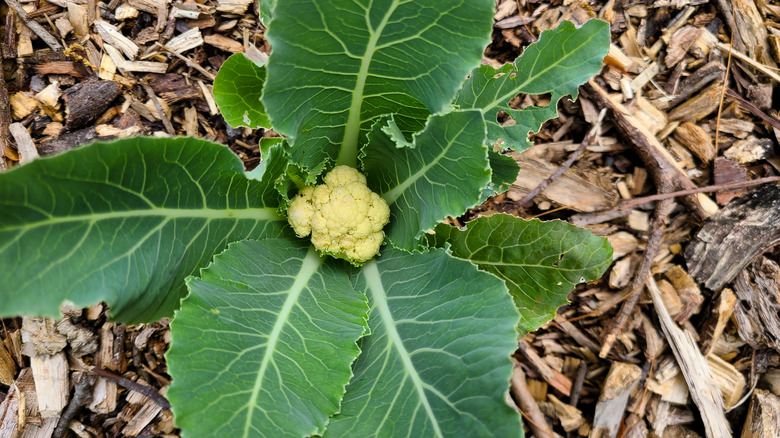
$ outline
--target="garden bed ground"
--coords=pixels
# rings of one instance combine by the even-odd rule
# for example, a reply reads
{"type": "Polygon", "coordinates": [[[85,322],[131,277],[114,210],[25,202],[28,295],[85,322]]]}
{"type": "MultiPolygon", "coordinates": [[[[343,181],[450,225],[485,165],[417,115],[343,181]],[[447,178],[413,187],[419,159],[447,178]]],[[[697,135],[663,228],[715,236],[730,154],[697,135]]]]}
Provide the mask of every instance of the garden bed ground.
{"type": "MultiPolygon", "coordinates": [[[[503,211],[523,218],[565,219],[608,238],[615,249],[615,264],[600,281],[578,286],[553,321],[522,338],[516,353],[511,400],[525,417],[527,436],[666,437],[734,435],[780,437],[780,268],[774,244],[780,241],[780,190],[777,186],[780,96],[772,95],[780,79],[780,6],[745,0],[566,1],[499,0],[492,43],[482,61],[496,66],[514,59],[545,30],[565,19],[579,23],[596,16],[612,23],[613,44],[600,75],[581,88],[580,100],[560,104],[561,115],[533,136],[535,145],[517,158],[523,170],[512,189],[451,222],[460,225],[475,217],[503,211]]],[[[0,82],[0,170],[89,141],[137,135],[194,135],[230,145],[250,169],[259,163],[258,139],[274,132],[229,128],[218,113],[211,91],[215,73],[232,52],[261,58],[269,51],[253,0],[210,0],[184,3],[159,0],[9,1],[1,7],[3,78],[0,82]]],[[[164,357],[170,339],[166,321],[130,328],[107,322],[104,306],[68,310],[62,321],[5,319],[0,326],[0,427],[3,436],[178,436],[164,393],[169,382],[164,357]],[[68,368],[61,373],[44,368],[52,363],[30,358],[27,335],[65,355],[68,368]],[[33,381],[49,378],[43,392],[33,381]]],[[[519,95],[513,105],[544,104],[544,100],[519,95]]]]}

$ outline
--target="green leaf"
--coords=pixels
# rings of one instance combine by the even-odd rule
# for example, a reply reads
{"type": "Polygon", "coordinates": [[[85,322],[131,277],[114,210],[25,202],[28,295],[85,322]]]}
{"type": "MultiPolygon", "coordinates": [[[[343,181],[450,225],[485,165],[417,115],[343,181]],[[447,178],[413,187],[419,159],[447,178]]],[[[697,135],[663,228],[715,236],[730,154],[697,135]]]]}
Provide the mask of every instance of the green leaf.
{"type": "Polygon", "coordinates": [[[259,0],[259,13],[262,23],[267,27],[271,21],[273,17],[273,11],[276,6],[277,0],[259,0]]]}
{"type": "Polygon", "coordinates": [[[424,130],[414,136],[413,147],[398,146],[382,129],[388,123],[392,124],[392,118],[381,121],[374,127],[369,135],[369,142],[362,151],[361,159],[370,188],[381,195],[390,206],[391,212],[390,224],[384,229],[391,241],[398,248],[409,250],[417,249],[421,246],[419,241],[420,235],[448,216],[462,214],[466,209],[478,204],[482,191],[489,182],[491,174],[488,161],[487,148],[484,143],[485,133],[485,124],[480,111],[470,110],[432,116],[424,130]]]}
{"type": "Polygon", "coordinates": [[[468,223],[464,230],[442,224],[437,226],[435,238],[436,246],[442,247],[446,241],[451,245],[450,250],[455,257],[466,259],[478,265],[480,269],[495,275],[505,281],[521,314],[520,328],[523,333],[537,328],[555,316],[556,308],[568,302],[567,297],[577,283],[599,279],[612,262],[612,249],[606,239],[595,236],[589,231],[561,221],[542,222],[536,219],[530,221],[503,214],[488,217],[482,217],[468,223]]]}
{"type": "Polygon", "coordinates": [[[276,214],[278,195],[273,188],[245,178],[241,161],[226,147],[206,141],[184,138],[168,139],[137,137],[106,143],[96,143],[53,157],[40,159],[0,175],[0,264],[4,271],[0,296],[0,316],[27,315],[58,316],[61,303],[67,300],[81,307],[104,301],[110,305],[112,317],[123,322],[153,321],[172,314],[185,292],[183,279],[203,266],[230,242],[258,236],[267,229],[275,229],[278,236],[283,219],[276,214]]]}
{"type": "Polygon", "coordinates": [[[441,249],[412,254],[387,247],[381,257],[364,265],[360,279],[367,291],[370,306],[369,325],[371,333],[359,342],[363,352],[354,364],[355,375],[347,389],[340,412],[331,421],[324,437],[522,437],[519,415],[504,402],[513,366],[508,357],[516,348],[518,315],[502,281],[478,270],[470,263],[451,258],[441,249]]]}
{"type": "Polygon", "coordinates": [[[299,437],[322,433],[330,415],[337,412],[341,398],[352,374],[351,365],[360,352],[356,342],[365,333],[368,308],[365,295],[354,289],[343,266],[320,257],[313,248],[284,239],[235,242],[196,278],[190,277],[187,282],[191,292],[171,324],[172,340],[166,363],[174,381],[167,395],[172,403],[177,426],[189,437],[299,437]]]}
{"type": "Polygon", "coordinates": [[[277,179],[283,175],[287,165],[289,158],[285,143],[283,141],[272,144],[262,151],[261,161],[256,168],[245,173],[248,178],[260,181],[265,185],[269,184],[273,185],[277,179]]]}
{"type": "Polygon", "coordinates": [[[489,150],[488,154],[491,170],[491,180],[489,185],[485,187],[479,202],[480,204],[484,202],[491,196],[507,191],[516,180],[520,170],[519,165],[513,157],[489,150]]]}
{"type": "Polygon", "coordinates": [[[317,0],[287,0],[278,3],[274,11],[274,19],[266,35],[273,48],[268,64],[268,76],[263,100],[276,130],[294,139],[292,159],[318,174],[330,160],[357,168],[358,144],[379,116],[393,113],[399,127],[406,133],[419,132],[429,114],[439,112],[447,106],[468,73],[481,59],[483,48],[489,43],[494,0],[441,0],[434,3],[396,0],[355,1],[317,0]]]}
{"type": "Polygon", "coordinates": [[[474,70],[466,83],[455,98],[454,104],[461,108],[476,108],[482,110],[488,123],[488,139],[493,144],[503,139],[504,147],[511,147],[519,151],[526,149],[531,145],[527,138],[530,132],[537,132],[544,121],[557,117],[557,103],[563,96],[570,95],[576,99],[578,87],[600,71],[603,59],[609,50],[610,34],[608,23],[591,19],[578,29],[571,22],[563,21],[556,29],[543,31],[538,41],[527,48],[514,64],[508,64],[498,69],[483,65],[474,70]],[[540,94],[551,93],[551,103],[544,107],[530,107],[520,110],[510,108],[509,103],[516,95],[521,94],[540,94]],[[514,125],[501,126],[497,121],[498,111],[506,112],[514,121],[514,125]]]}
{"type": "Polygon", "coordinates": [[[252,129],[263,128],[270,128],[271,124],[261,100],[266,73],[265,67],[250,60],[240,52],[229,57],[222,65],[214,81],[213,91],[215,100],[226,122],[233,127],[245,126],[252,129]]]}

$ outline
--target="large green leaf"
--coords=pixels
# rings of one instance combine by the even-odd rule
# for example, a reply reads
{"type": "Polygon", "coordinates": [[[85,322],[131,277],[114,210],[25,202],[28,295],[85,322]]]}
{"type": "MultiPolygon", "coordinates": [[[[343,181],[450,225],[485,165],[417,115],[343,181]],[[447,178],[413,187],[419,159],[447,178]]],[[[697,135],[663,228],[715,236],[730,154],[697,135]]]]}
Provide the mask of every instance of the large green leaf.
{"type": "Polygon", "coordinates": [[[196,278],[190,277],[187,282],[191,292],[171,324],[172,342],[166,359],[173,383],[167,395],[173,406],[176,422],[187,437],[299,437],[322,433],[330,415],[337,412],[341,398],[352,375],[351,364],[360,352],[356,342],[365,333],[368,308],[365,295],[355,290],[345,270],[332,259],[325,260],[313,249],[286,239],[235,242],[196,278]]]}
{"type": "Polygon", "coordinates": [[[277,131],[294,139],[292,158],[317,174],[330,159],[355,167],[359,142],[377,117],[395,113],[398,126],[407,134],[421,130],[429,114],[439,112],[448,104],[468,73],[480,60],[483,49],[489,41],[494,5],[494,0],[442,0],[434,2],[394,0],[286,0],[275,5],[273,20],[266,35],[273,48],[267,67],[268,75],[263,101],[277,131]]]}
{"type": "Polygon", "coordinates": [[[481,193],[490,181],[491,176],[485,139],[485,124],[480,111],[470,110],[432,116],[424,130],[415,136],[412,145],[399,145],[392,135],[393,118],[384,119],[375,125],[369,135],[369,142],[362,151],[361,160],[371,189],[381,195],[391,207],[391,219],[385,230],[391,241],[397,247],[408,250],[417,249],[420,245],[419,238],[425,231],[434,227],[436,223],[450,215],[459,216],[467,209],[479,203],[481,193]]]}
{"type": "Polygon", "coordinates": [[[594,280],[600,277],[612,262],[612,249],[606,239],[595,236],[589,231],[561,221],[524,220],[502,213],[488,217],[482,217],[468,223],[464,230],[442,224],[436,227],[436,246],[443,246],[446,241],[451,245],[450,250],[453,256],[469,260],[484,270],[504,279],[521,314],[520,330],[524,332],[534,330],[553,317],[557,308],[567,302],[567,296],[577,283],[594,280]]]}
{"type": "Polygon", "coordinates": [[[243,126],[255,129],[262,127],[270,129],[271,125],[261,100],[263,87],[265,79],[265,67],[250,60],[241,53],[237,53],[228,58],[221,67],[214,81],[213,91],[215,100],[226,122],[233,127],[243,126]]]}
{"type": "Polygon", "coordinates": [[[544,31],[537,42],[529,46],[517,60],[498,69],[483,65],[474,70],[466,83],[455,98],[454,104],[462,108],[477,108],[482,110],[488,123],[488,137],[491,144],[503,140],[506,146],[521,151],[530,146],[527,138],[530,132],[537,132],[544,121],[557,117],[557,103],[563,96],[570,95],[577,98],[577,87],[599,72],[609,48],[610,34],[608,23],[597,20],[590,20],[579,29],[566,20],[555,29],[544,31]],[[510,108],[509,103],[516,95],[521,94],[540,94],[551,93],[551,103],[544,107],[529,107],[521,110],[510,108]],[[511,125],[502,125],[497,122],[498,111],[504,111],[515,123],[511,125]]]}
{"type": "Polygon", "coordinates": [[[512,366],[508,356],[516,349],[518,315],[502,281],[477,269],[470,263],[452,258],[440,249],[414,255],[387,247],[381,257],[363,266],[360,281],[367,291],[370,307],[369,326],[372,333],[359,343],[363,351],[354,366],[355,375],[347,389],[340,413],[332,419],[325,437],[522,437],[519,415],[505,403],[512,366]]]}
{"type": "Polygon", "coordinates": [[[137,137],[109,143],[97,143],[53,157],[40,159],[0,175],[0,265],[4,269],[0,286],[0,316],[27,315],[58,316],[60,304],[67,300],[79,306],[87,306],[103,300],[110,304],[113,318],[125,322],[153,321],[172,314],[185,292],[184,278],[203,266],[230,242],[255,237],[271,226],[279,231],[282,219],[276,213],[278,194],[273,188],[245,178],[241,161],[227,147],[206,141],[184,138],[168,139],[137,137]]]}

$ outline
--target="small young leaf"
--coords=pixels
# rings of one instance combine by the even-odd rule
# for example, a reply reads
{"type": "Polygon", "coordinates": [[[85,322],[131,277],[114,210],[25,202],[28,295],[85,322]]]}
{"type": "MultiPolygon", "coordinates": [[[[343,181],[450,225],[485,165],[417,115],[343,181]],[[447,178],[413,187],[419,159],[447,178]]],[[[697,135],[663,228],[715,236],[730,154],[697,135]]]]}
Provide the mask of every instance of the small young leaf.
{"type": "Polygon", "coordinates": [[[237,53],[228,58],[221,67],[214,81],[213,91],[215,100],[226,122],[233,127],[243,126],[254,129],[261,128],[270,128],[271,125],[261,100],[266,71],[264,66],[259,65],[245,57],[242,53],[237,53]]]}
{"type": "Polygon", "coordinates": [[[153,321],[172,314],[186,290],[182,280],[205,264],[230,242],[258,236],[266,229],[275,229],[277,236],[286,221],[277,214],[278,194],[274,188],[245,178],[241,161],[227,147],[204,140],[136,137],[108,143],[95,143],[54,157],[40,159],[0,175],[0,261],[4,274],[0,291],[0,316],[28,315],[57,316],[61,304],[67,300],[78,306],[88,306],[101,301],[109,303],[112,318],[126,323],[153,321]]]}
{"type": "Polygon", "coordinates": [[[435,2],[388,0],[366,2],[321,0],[285,0],[275,8],[273,21],[266,35],[273,48],[268,64],[268,77],[263,100],[276,130],[294,139],[292,159],[317,174],[330,161],[357,167],[358,145],[379,115],[394,114],[399,127],[406,133],[419,132],[429,115],[440,111],[448,104],[470,69],[479,62],[484,47],[489,42],[494,0],[442,0],[435,2]],[[305,44],[300,43],[303,34],[307,40],[305,44]]]}
{"type": "Polygon", "coordinates": [[[472,261],[481,269],[504,279],[521,314],[520,329],[523,333],[535,330],[555,316],[555,310],[568,302],[566,298],[577,283],[594,280],[600,277],[612,262],[612,248],[606,239],[595,236],[589,231],[561,221],[543,222],[537,219],[529,221],[505,214],[498,214],[479,218],[468,223],[463,231],[444,223],[436,227],[436,235],[431,238],[439,248],[447,242],[451,245],[450,250],[453,256],[472,261]]]}
{"type": "Polygon", "coordinates": [[[478,204],[482,192],[490,180],[491,175],[485,143],[485,124],[480,111],[470,110],[432,116],[424,130],[414,136],[414,146],[398,145],[381,129],[386,122],[382,118],[369,133],[369,142],[364,148],[361,158],[369,187],[383,197],[391,207],[391,219],[385,230],[391,241],[396,247],[410,251],[420,248],[419,237],[447,216],[462,214],[466,209],[478,204]]]}
{"type": "Polygon", "coordinates": [[[284,239],[235,242],[196,278],[190,277],[187,282],[191,292],[171,324],[172,342],[166,359],[173,382],[167,395],[172,403],[177,424],[187,437],[299,437],[322,433],[329,416],[337,412],[341,398],[352,374],[351,365],[360,352],[356,342],[365,333],[368,308],[365,295],[353,288],[345,270],[332,261],[323,259],[312,248],[284,239]]]}
{"type": "Polygon", "coordinates": [[[557,117],[557,103],[563,96],[570,95],[576,99],[578,86],[600,71],[603,59],[609,48],[610,37],[609,24],[598,20],[590,20],[580,28],[565,20],[555,29],[543,31],[538,42],[529,46],[517,60],[498,69],[483,65],[474,70],[454,100],[454,104],[461,108],[476,108],[482,110],[488,123],[488,141],[493,144],[503,139],[504,147],[511,147],[521,152],[531,145],[527,138],[530,132],[537,132],[544,121],[557,117]],[[510,108],[509,103],[519,93],[528,94],[552,93],[550,103],[544,107],[530,107],[520,110],[510,108]],[[503,111],[516,122],[512,125],[500,125],[497,120],[499,111],[503,111]]]}
{"type": "Polygon", "coordinates": [[[522,332],[534,330],[553,317],[557,308],[567,302],[567,296],[577,283],[594,280],[600,277],[612,262],[612,249],[606,239],[595,236],[589,231],[561,221],[542,222],[536,219],[528,221],[502,213],[488,217],[482,217],[468,223],[464,230],[443,224],[437,226],[434,240],[439,248],[448,241],[452,255],[476,263],[479,268],[504,280],[521,314],[520,328],[522,332]]]}
{"type": "Polygon", "coordinates": [[[371,334],[362,339],[360,346],[363,351],[354,366],[355,375],[347,389],[340,412],[331,421],[324,437],[523,437],[520,416],[504,402],[513,367],[508,357],[516,348],[518,315],[502,281],[479,270],[471,264],[448,256],[443,250],[436,249],[423,253],[410,254],[387,247],[381,257],[364,266],[359,280],[367,292],[371,309],[369,319],[371,334]]]}

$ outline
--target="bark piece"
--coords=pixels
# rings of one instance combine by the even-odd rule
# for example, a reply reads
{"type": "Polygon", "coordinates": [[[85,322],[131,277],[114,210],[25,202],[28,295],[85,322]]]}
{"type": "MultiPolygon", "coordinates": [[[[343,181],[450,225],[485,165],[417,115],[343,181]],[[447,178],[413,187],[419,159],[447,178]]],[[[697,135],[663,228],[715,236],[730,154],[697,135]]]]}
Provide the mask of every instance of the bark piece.
{"type": "Polygon", "coordinates": [[[31,114],[38,106],[38,101],[25,92],[17,92],[10,96],[9,101],[12,113],[13,120],[22,120],[31,114]]]}
{"type": "Polygon", "coordinates": [[[570,379],[558,371],[550,367],[536,352],[529,343],[522,338],[518,344],[518,349],[534,367],[548,384],[565,395],[569,396],[571,392],[572,383],[570,379]]]}
{"type": "Polygon", "coordinates": [[[757,389],[753,393],[750,406],[741,436],[741,438],[770,438],[780,436],[780,397],[774,395],[768,391],[757,389]]]}
{"type": "Polygon", "coordinates": [[[593,427],[588,438],[616,438],[630,395],[642,376],[641,368],[635,365],[621,362],[613,362],[596,406],[593,423],[593,427]]]}
{"type": "MultiPolygon", "coordinates": [[[[734,161],[723,157],[719,157],[715,160],[714,167],[714,181],[715,185],[742,182],[747,181],[747,170],[734,161]]],[[[736,190],[722,191],[715,194],[716,200],[719,204],[724,205],[736,197],[742,196],[747,192],[746,189],[734,189],[736,190]]]]}
{"type": "Polygon", "coordinates": [[[124,53],[128,58],[133,59],[138,55],[139,50],[139,46],[116,29],[117,27],[103,20],[98,20],[94,22],[95,28],[103,40],[107,43],[115,47],[124,53]]]}
{"type": "Polygon", "coordinates": [[[708,288],[714,291],[718,291],[731,281],[749,262],[772,246],[780,242],[780,187],[776,184],[767,184],[751,191],[746,195],[733,201],[722,210],[710,218],[699,231],[685,253],[689,273],[708,288]]]}
{"type": "Polygon", "coordinates": [[[68,61],[53,61],[35,65],[35,69],[38,74],[41,75],[55,74],[72,76],[78,79],[84,79],[89,77],[93,74],[83,63],[68,61]]]}
{"type": "Polygon", "coordinates": [[[705,301],[697,284],[694,280],[683,268],[678,265],[674,265],[664,273],[665,277],[669,280],[679,295],[683,307],[678,315],[674,316],[676,321],[681,324],[689,319],[693,314],[697,314],[700,310],[701,304],[705,301]]]}
{"type": "Polygon", "coordinates": [[[3,342],[0,342],[0,384],[6,385],[10,385],[14,382],[14,378],[17,370],[16,365],[10,353],[6,348],[3,342]]]}
{"type": "Polygon", "coordinates": [[[780,267],[776,262],[763,257],[738,275],[734,284],[734,291],[740,303],[735,310],[739,337],[757,348],[763,343],[780,352],[780,303],[778,299],[780,295],[780,267]]]}
{"type": "Polygon", "coordinates": [[[700,93],[673,109],[669,114],[669,120],[674,121],[682,120],[691,122],[695,122],[704,118],[716,111],[719,105],[722,88],[722,83],[714,83],[700,93]]]}
{"type": "Polygon", "coordinates": [[[119,84],[113,81],[102,81],[96,80],[82,82],[66,90],[63,97],[66,103],[66,120],[65,127],[70,130],[80,128],[98,117],[105,111],[119,94],[120,88],[119,84]]]}
{"type": "Polygon", "coordinates": [[[39,153],[44,156],[56,154],[93,141],[102,140],[108,140],[112,137],[103,137],[99,135],[94,127],[88,127],[80,130],[60,135],[58,138],[41,143],[38,148],[39,153]]]}

